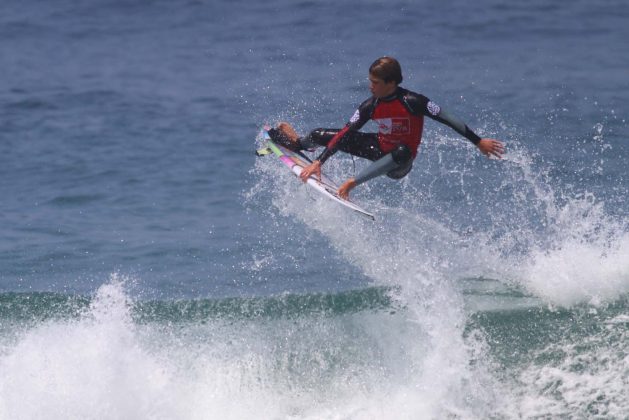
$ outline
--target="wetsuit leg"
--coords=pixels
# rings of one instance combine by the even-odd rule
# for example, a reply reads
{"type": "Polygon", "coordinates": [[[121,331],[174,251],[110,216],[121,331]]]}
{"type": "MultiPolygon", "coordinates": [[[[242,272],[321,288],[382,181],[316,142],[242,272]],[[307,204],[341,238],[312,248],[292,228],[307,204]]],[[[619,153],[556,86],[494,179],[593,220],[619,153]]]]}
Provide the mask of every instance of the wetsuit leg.
{"type": "Polygon", "coordinates": [[[398,166],[387,173],[387,176],[393,179],[400,179],[407,175],[412,168],[413,160],[412,154],[409,148],[405,145],[399,145],[396,149],[391,152],[391,156],[398,166]]]}
{"type": "MultiPolygon", "coordinates": [[[[380,150],[376,133],[365,133],[354,131],[356,132],[349,132],[338,142],[338,149],[346,153],[359,157],[368,159],[374,161],[385,155],[380,150]]],[[[320,128],[312,131],[306,136],[300,139],[300,143],[303,148],[310,148],[318,146],[327,146],[330,141],[340,130],[336,129],[320,128]]]]}
{"type": "MultiPolygon", "coordinates": [[[[401,179],[409,173],[412,167],[413,158],[410,149],[405,145],[400,145],[394,150],[386,155],[380,150],[376,133],[372,133],[350,132],[345,135],[338,144],[338,149],[352,155],[373,161],[373,163],[363,170],[356,178],[356,183],[360,184],[374,178],[385,174],[392,179],[401,179]]],[[[300,139],[300,145],[304,148],[310,148],[318,146],[327,146],[328,142],[341,130],[335,129],[318,128],[312,131],[306,136],[300,139]]]]}
{"type": "Polygon", "coordinates": [[[317,146],[321,146],[326,147],[330,140],[341,130],[337,129],[331,129],[320,128],[313,130],[306,136],[299,139],[301,145],[306,148],[316,148],[317,146]]]}
{"type": "Polygon", "coordinates": [[[400,179],[407,175],[411,170],[413,161],[411,152],[406,145],[399,145],[395,150],[374,162],[362,171],[355,179],[357,185],[361,184],[371,179],[385,174],[393,179],[400,179]]]}
{"type": "Polygon", "coordinates": [[[299,142],[295,142],[290,140],[283,132],[276,128],[272,128],[268,130],[269,136],[273,142],[283,146],[290,150],[297,152],[303,149],[303,148],[299,142]]]}

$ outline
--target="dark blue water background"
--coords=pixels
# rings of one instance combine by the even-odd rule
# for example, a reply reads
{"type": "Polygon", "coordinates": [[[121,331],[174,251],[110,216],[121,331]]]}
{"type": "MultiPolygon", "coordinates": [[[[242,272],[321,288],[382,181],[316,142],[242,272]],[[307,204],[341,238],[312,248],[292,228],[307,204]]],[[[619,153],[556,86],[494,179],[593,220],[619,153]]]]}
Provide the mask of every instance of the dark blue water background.
{"type": "MultiPolygon", "coordinates": [[[[86,307],[99,323],[102,304],[123,317],[102,321],[120,334],[103,347],[113,354],[135,354],[136,345],[126,343],[129,324],[157,323],[157,329],[138,338],[157,354],[184,362],[157,364],[182,380],[168,382],[165,393],[139,393],[149,401],[174,401],[160,415],[189,419],[207,411],[202,399],[191,403],[187,391],[218,382],[227,398],[208,405],[237,419],[263,413],[272,418],[379,418],[390,409],[369,409],[372,400],[398,408],[408,416],[468,418],[537,416],[617,416],[626,409],[626,359],[617,356],[628,340],[626,295],[629,290],[628,176],[629,6],[623,1],[398,1],[223,1],[55,0],[46,2],[3,0],[0,4],[0,294],[2,298],[2,366],[8,379],[0,387],[0,417],[10,418],[25,393],[35,400],[25,419],[49,412],[62,419],[66,411],[53,405],[64,398],[38,398],[41,381],[17,383],[30,369],[69,381],[71,368],[48,371],[28,349],[52,348],[47,360],[64,360],[66,347],[80,352],[84,341],[98,343],[99,334],[61,325],[63,342],[55,340],[59,333],[29,329],[50,318],[79,319],[86,307]],[[288,120],[302,132],[321,126],[341,127],[368,95],[367,68],[380,55],[395,55],[403,65],[405,87],[424,94],[463,120],[480,135],[504,140],[508,151],[503,161],[487,160],[450,129],[427,120],[422,147],[412,173],[402,183],[380,178],[354,191],[354,198],[378,216],[374,225],[315,200],[271,158],[255,159],[256,136],[262,124],[288,120]],[[335,319],[246,323],[250,317],[289,318],[311,313],[341,316],[335,319]],[[286,385],[266,384],[271,407],[256,403],[259,371],[286,385]],[[483,371],[502,385],[487,385],[471,367],[489,359],[498,364],[483,371]],[[228,401],[246,388],[251,411],[237,411],[228,401]],[[398,320],[354,313],[385,308],[385,313],[408,310],[398,320]],[[336,388],[351,395],[368,395],[362,403],[330,397],[336,388]],[[185,332],[160,333],[171,321],[190,323],[185,332]],[[233,382],[212,376],[221,370],[245,372],[233,382]],[[207,321],[226,313],[240,320],[236,326],[207,321]],[[504,401],[483,392],[507,388],[514,398],[504,401]],[[221,356],[206,371],[195,364],[209,354],[221,356]],[[584,359],[593,380],[578,382],[584,359]],[[461,341],[485,344],[461,354],[461,341]],[[120,300],[132,299],[134,308],[129,316],[120,300]],[[286,346],[302,357],[280,358],[286,346]],[[418,320],[418,332],[404,323],[407,318],[418,320]],[[244,348],[263,356],[249,360],[244,348]],[[413,357],[427,349],[434,357],[413,357]],[[102,287],[93,307],[88,301],[102,287]],[[124,293],[115,287],[123,277],[124,293]]],[[[110,406],[89,410],[95,418],[156,418],[155,412],[125,410],[125,395],[134,395],[135,386],[88,386],[107,402],[112,389],[122,390],[110,406]]],[[[338,181],[350,176],[365,164],[337,154],[327,168],[338,181]]],[[[99,371],[110,364],[84,362],[87,369],[99,371]]],[[[159,370],[132,367],[135,377],[159,370]]]]}
{"type": "MultiPolygon", "coordinates": [[[[626,217],[626,103],[628,84],[626,45],[628,11],[623,2],[606,1],[604,5],[579,2],[569,4],[536,2],[520,5],[498,2],[435,4],[424,2],[278,2],[264,3],[201,1],[164,2],[106,1],[89,2],[53,1],[36,8],[32,3],[5,1],[1,7],[0,149],[0,194],[2,198],[2,290],[91,291],[113,270],[135,275],[141,289],[177,295],[254,294],[294,287],[278,283],[287,278],[312,288],[331,288],[343,261],[310,268],[309,258],[301,259],[297,267],[252,274],[245,266],[253,251],[305,253],[300,239],[276,249],[272,239],[259,240],[265,221],[244,209],[242,194],[252,182],[253,139],[260,124],[286,118],[305,131],[320,125],[340,126],[367,95],[366,69],[374,58],[389,53],[402,61],[407,87],[425,93],[481,132],[538,153],[559,183],[575,185],[576,191],[591,191],[610,204],[609,211],[626,217]],[[597,134],[613,147],[602,151],[595,141],[597,134]],[[601,162],[601,173],[589,172],[601,162]]],[[[286,228],[275,228],[283,238],[307,235],[306,240],[325,248],[325,240],[285,221],[286,228]]],[[[441,128],[429,123],[425,135],[428,148],[433,133],[441,128]]],[[[365,281],[352,269],[346,270],[351,282],[365,281]]],[[[458,165],[446,157],[441,165],[458,165]]]]}

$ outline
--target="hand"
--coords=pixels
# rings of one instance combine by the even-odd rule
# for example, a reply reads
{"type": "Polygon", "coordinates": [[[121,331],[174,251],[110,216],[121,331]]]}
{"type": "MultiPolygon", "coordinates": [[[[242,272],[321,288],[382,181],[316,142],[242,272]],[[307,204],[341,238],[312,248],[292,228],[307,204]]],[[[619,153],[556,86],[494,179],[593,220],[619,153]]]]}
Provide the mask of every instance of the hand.
{"type": "Polygon", "coordinates": [[[319,180],[321,179],[321,163],[319,160],[315,160],[308,166],[304,168],[303,169],[300,175],[299,175],[303,182],[307,182],[308,178],[312,175],[315,174],[315,178],[319,180]]]}
{"type": "Polygon", "coordinates": [[[484,138],[476,145],[484,155],[489,157],[494,156],[500,159],[505,151],[503,143],[494,139],[484,138]]]}
{"type": "Polygon", "coordinates": [[[350,178],[339,187],[338,191],[338,195],[342,198],[346,200],[350,199],[349,198],[349,192],[357,185],[354,178],[350,178]]]}

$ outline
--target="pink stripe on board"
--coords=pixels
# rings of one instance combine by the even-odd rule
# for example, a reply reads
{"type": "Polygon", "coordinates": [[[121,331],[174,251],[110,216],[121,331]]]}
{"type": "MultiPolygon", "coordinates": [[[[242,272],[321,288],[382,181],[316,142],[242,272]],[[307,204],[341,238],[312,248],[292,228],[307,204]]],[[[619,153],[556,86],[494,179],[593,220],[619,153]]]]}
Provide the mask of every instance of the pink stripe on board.
{"type": "Polygon", "coordinates": [[[295,163],[289,156],[283,155],[279,157],[286,165],[292,168],[295,164],[295,163]]]}

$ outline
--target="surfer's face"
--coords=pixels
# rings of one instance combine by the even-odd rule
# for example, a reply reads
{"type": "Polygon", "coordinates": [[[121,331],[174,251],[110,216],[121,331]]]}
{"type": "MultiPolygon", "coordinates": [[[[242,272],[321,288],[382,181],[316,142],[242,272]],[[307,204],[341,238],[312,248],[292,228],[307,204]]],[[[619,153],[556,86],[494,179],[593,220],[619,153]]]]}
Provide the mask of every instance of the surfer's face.
{"type": "Polygon", "coordinates": [[[394,81],[386,82],[382,79],[376,77],[370,74],[369,76],[370,88],[371,93],[377,98],[381,98],[389,96],[394,93],[397,88],[397,83],[394,81]]]}

